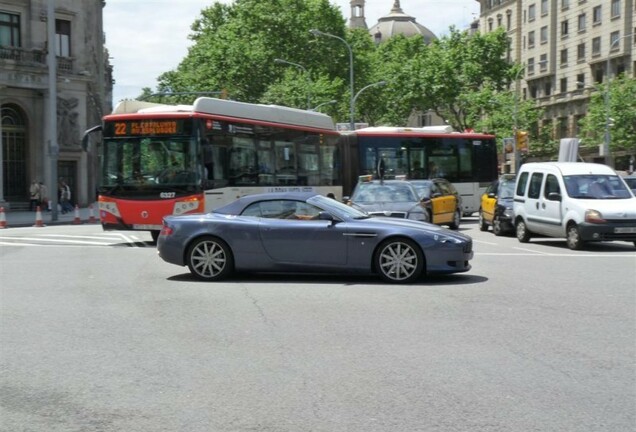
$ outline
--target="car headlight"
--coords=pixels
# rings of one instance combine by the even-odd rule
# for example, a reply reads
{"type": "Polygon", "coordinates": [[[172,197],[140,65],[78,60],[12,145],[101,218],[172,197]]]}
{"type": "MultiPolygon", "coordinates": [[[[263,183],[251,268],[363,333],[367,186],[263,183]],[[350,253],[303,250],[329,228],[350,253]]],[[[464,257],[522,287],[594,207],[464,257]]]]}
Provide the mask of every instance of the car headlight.
{"type": "Polygon", "coordinates": [[[509,218],[513,218],[514,213],[512,208],[506,208],[503,213],[505,217],[509,218]]]}
{"type": "Polygon", "coordinates": [[[409,212],[408,215],[408,219],[427,222],[427,219],[426,214],[419,212],[409,212]]]}
{"type": "Polygon", "coordinates": [[[445,236],[441,235],[435,235],[434,237],[435,241],[436,241],[443,244],[447,243],[454,244],[461,244],[462,240],[452,237],[445,236]]]}
{"type": "Polygon", "coordinates": [[[607,222],[599,211],[591,209],[589,209],[585,211],[585,222],[598,224],[607,222]]]}

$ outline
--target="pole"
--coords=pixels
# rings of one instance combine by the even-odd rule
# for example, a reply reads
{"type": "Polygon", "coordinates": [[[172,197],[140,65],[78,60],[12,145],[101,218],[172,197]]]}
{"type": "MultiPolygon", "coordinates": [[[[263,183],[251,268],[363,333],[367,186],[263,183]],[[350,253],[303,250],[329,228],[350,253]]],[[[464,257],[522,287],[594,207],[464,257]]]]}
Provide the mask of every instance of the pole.
{"type": "Polygon", "coordinates": [[[355,110],[355,104],[358,97],[361,93],[369,88],[379,86],[383,86],[387,84],[386,81],[380,81],[375,83],[366,86],[359,90],[355,96],[354,96],[352,105],[354,110],[355,110]]]}
{"type": "Polygon", "coordinates": [[[353,53],[350,44],[340,37],[329,33],[326,33],[316,29],[313,29],[309,32],[316,36],[322,36],[331,37],[336,39],[344,43],[348,50],[349,54],[350,83],[350,127],[351,131],[355,131],[354,104],[355,104],[354,97],[354,76],[353,57],[353,53]]]}
{"type": "Polygon", "coordinates": [[[48,80],[49,94],[47,112],[48,110],[48,134],[47,149],[49,156],[50,165],[49,186],[49,191],[51,202],[51,219],[56,222],[58,218],[57,206],[58,202],[57,195],[57,180],[58,170],[57,166],[58,162],[59,149],[57,139],[57,69],[55,27],[55,0],[49,0],[47,11],[47,48],[48,80]]]}
{"type": "Polygon", "coordinates": [[[307,110],[311,110],[311,86],[312,84],[311,79],[307,70],[305,67],[299,64],[287,61],[282,59],[277,58],[273,60],[276,63],[287,64],[298,68],[302,70],[306,77],[308,87],[307,94],[307,110]]]}
{"type": "MultiPolygon", "coordinates": [[[[519,83],[519,79],[521,72],[525,71],[525,65],[515,74],[515,89],[514,100],[513,123],[513,132],[514,146],[513,150],[514,160],[514,174],[518,173],[520,166],[520,153],[518,147],[518,116],[519,94],[520,87],[519,83]]],[[[505,153],[504,155],[504,163],[505,161],[505,153]]]]}

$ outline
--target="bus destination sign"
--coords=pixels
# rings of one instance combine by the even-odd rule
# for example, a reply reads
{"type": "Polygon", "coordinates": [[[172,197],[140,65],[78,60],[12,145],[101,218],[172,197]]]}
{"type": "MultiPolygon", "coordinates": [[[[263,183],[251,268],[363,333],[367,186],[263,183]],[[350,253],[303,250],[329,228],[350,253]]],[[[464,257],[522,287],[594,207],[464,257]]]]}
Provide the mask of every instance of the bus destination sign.
{"type": "Polygon", "coordinates": [[[118,121],[114,122],[114,135],[117,136],[145,135],[172,135],[177,134],[178,128],[178,121],[174,120],[146,120],[144,121],[118,121]]]}

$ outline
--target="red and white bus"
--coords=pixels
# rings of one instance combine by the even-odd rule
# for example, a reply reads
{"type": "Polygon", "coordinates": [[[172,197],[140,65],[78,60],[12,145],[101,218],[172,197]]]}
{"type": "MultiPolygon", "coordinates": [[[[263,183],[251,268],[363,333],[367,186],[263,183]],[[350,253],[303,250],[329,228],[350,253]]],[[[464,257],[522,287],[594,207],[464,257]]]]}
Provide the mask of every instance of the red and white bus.
{"type": "Polygon", "coordinates": [[[339,135],[331,118],[321,113],[271,105],[250,104],[220,99],[201,97],[191,105],[168,105],[130,100],[120,102],[112,113],[104,117],[102,125],[91,129],[84,135],[85,143],[91,133],[102,130],[102,138],[97,147],[100,169],[98,175],[98,200],[100,221],[105,230],[147,230],[157,237],[164,216],[209,211],[247,194],[277,191],[314,191],[320,194],[342,196],[342,183],[338,145],[339,135]]]}
{"type": "Polygon", "coordinates": [[[360,175],[375,175],[380,165],[386,177],[396,176],[411,179],[423,179],[437,177],[445,178],[453,184],[462,198],[462,210],[465,216],[479,211],[480,198],[488,185],[498,177],[498,162],[495,136],[475,133],[455,133],[450,126],[433,126],[420,128],[388,127],[371,127],[358,130],[354,132],[342,133],[342,147],[344,164],[343,183],[344,194],[349,196],[360,175]]]}

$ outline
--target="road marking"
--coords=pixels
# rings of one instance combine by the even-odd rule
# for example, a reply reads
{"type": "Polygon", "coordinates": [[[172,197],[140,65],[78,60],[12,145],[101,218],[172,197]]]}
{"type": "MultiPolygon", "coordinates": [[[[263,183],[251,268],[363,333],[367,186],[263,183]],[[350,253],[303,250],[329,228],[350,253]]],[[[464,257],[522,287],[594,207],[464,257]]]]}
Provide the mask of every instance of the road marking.
{"type": "Polygon", "coordinates": [[[513,247],[513,249],[529,252],[542,255],[550,255],[552,254],[529,249],[517,247],[513,247]]]}
{"type": "Polygon", "coordinates": [[[566,253],[562,254],[558,253],[487,253],[489,252],[483,253],[475,252],[475,256],[531,256],[536,257],[540,256],[547,257],[573,257],[596,258],[628,258],[632,259],[636,258],[636,254],[630,253],[625,254],[619,252],[615,253],[599,254],[589,254],[583,253],[579,254],[573,253],[566,253]]]}

